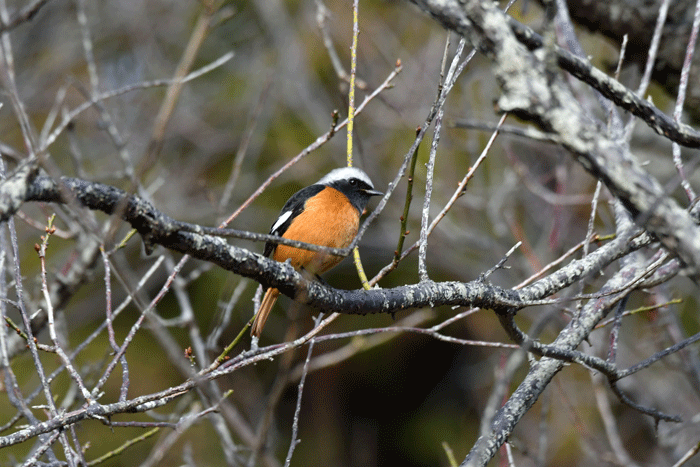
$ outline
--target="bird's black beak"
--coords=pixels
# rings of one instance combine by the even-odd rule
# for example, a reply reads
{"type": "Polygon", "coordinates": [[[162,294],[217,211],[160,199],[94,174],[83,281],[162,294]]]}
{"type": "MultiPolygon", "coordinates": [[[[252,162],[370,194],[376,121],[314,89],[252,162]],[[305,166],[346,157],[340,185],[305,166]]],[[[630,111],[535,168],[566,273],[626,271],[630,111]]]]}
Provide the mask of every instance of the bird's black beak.
{"type": "Polygon", "coordinates": [[[384,194],[385,193],[375,190],[371,189],[373,190],[366,189],[365,192],[366,193],[371,196],[383,196],[384,194]]]}

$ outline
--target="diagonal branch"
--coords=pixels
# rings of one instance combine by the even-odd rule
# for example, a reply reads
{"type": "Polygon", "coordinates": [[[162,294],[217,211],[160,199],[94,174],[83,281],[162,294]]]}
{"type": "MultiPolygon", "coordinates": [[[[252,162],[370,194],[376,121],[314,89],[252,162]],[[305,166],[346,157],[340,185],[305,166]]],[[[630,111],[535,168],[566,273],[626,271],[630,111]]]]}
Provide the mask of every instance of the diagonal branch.
{"type": "Polygon", "coordinates": [[[623,143],[607,137],[603,128],[587,114],[571,91],[566,82],[550,70],[546,51],[542,49],[530,50],[521,43],[513,32],[506,16],[490,1],[473,0],[462,2],[455,0],[413,0],[413,2],[446,27],[464,36],[492,61],[492,69],[503,92],[496,102],[501,111],[511,112],[538,125],[542,130],[556,134],[562,145],[572,153],[580,164],[595,177],[604,182],[609,190],[620,200],[633,216],[636,223],[656,235],[663,245],[681,259],[691,269],[690,274],[694,281],[700,279],[700,230],[692,217],[671,198],[658,180],[646,171],[623,143]]]}
{"type": "MultiPolygon", "coordinates": [[[[177,221],[159,211],[148,202],[135,195],[130,195],[115,187],[73,178],[63,178],[60,186],[48,177],[37,176],[24,191],[27,201],[35,201],[65,203],[67,197],[88,208],[111,214],[117,213],[151,243],[209,262],[242,276],[252,278],[267,286],[273,286],[299,302],[321,310],[350,314],[389,313],[419,307],[444,305],[478,307],[504,311],[523,308],[534,301],[544,299],[599,270],[646,243],[632,240],[633,234],[623,234],[582,259],[573,261],[554,273],[518,291],[495,286],[480,280],[469,282],[427,282],[388,289],[356,290],[338,290],[314,281],[308,281],[288,264],[280,263],[243,248],[228,244],[219,237],[205,234],[202,227],[177,221]]],[[[0,212],[0,219],[9,218],[12,212],[0,212]]],[[[0,197],[5,186],[0,183],[0,197]]]]}

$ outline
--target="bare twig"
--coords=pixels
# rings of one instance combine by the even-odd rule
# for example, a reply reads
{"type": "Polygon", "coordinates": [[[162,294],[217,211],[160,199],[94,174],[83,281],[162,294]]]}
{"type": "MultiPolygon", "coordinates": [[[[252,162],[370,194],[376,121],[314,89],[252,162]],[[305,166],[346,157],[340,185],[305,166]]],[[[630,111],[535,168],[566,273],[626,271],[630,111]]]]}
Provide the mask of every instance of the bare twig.
{"type": "Polygon", "coordinates": [[[311,357],[315,341],[313,338],[309,343],[309,347],[303,368],[302,373],[298,387],[297,399],[293,419],[291,440],[284,466],[287,467],[290,465],[293,454],[297,444],[301,441],[298,437],[298,427],[301,408],[302,395],[311,357]]]}
{"type": "MultiPolygon", "coordinates": [[[[102,247],[101,250],[105,272],[105,296],[106,302],[105,306],[106,312],[106,317],[105,321],[110,345],[113,351],[118,352],[120,347],[117,345],[113,325],[112,302],[110,270],[110,266],[109,257],[102,247]]],[[[122,368],[122,384],[120,390],[120,401],[125,401],[128,395],[129,381],[129,377],[128,364],[125,356],[123,354],[120,360],[122,368]]]]}
{"type": "Polygon", "coordinates": [[[11,18],[3,18],[2,24],[0,26],[0,33],[8,32],[11,30],[24,23],[32,20],[41,9],[44,6],[50,1],[48,0],[35,0],[27,5],[26,5],[11,18]]]}
{"type": "MultiPolygon", "coordinates": [[[[679,125],[681,121],[682,113],[687,91],[689,75],[700,25],[700,1],[696,2],[694,16],[683,65],[681,72],[679,87],[673,115],[674,121],[679,125]]],[[[681,184],[689,201],[695,200],[696,195],[686,176],[681,157],[680,145],[675,142],[672,145],[673,160],[679,175],[681,184]]]]}
{"type": "Polygon", "coordinates": [[[680,467],[687,463],[688,461],[700,452],[700,441],[697,444],[689,449],[672,467],[680,467]]]}
{"type": "MultiPolygon", "coordinates": [[[[348,124],[348,120],[346,119],[339,123],[334,122],[330,130],[326,133],[318,138],[311,144],[294,157],[281,168],[268,177],[244,203],[220,225],[221,228],[225,227],[255,200],[266,189],[270,186],[272,182],[288,169],[309,154],[324,144],[333,137],[336,132],[344,127],[348,124]]],[[[364,99],[362,103],[355,108],[355,115],[360,114],[367,104],[383,91],[390,87],[393,80],[401,71],[401,65],[397,64],[396,68],[390,73],[383,83],[364,99]]],[[[357,236],[361,237],[372,216],[369,217],[357,236]]],[[[388,197],[390,193],[387,193],[384,198],[388,197]]],[[[381,208],[378,206],[377,211],[381,208]]]]}
{"type": "Polygon", "coordinates": [[[101,93],[88,102],[85,102],[66,114],[59,125],[52,131],[42,143],[40,150],[44,151],[50,147],[69,125],[73,123],[74,119],[80,114],[93,106],[96,102],[105,100],[138,90],[159,87],[168,86],[177,84],[182,85],[203,75],[221,66],[233,58],[233,52],[229,52],[207,65],[181,78],[157,80],[142,82],[125,86],[118,89],[101,93]]]}
{"type": "Polygon", "coordinates": [[[49,292],[48,285],[45,260],[48,243],[53,228],[52,224],[54,219],[53,216],[49,220],[46,229],[46,235],[42,236],[41,243],[36,249],[39,256],[41,267],[41,271],[42,291],[47,309],[49,334],[57,354],[61,359],[71,377],[75,381],[79,388],[83,397],[88,404],[92,404],[92,398],[77,370],[73,366],[70,360],[62,347],[57,335],[54,320],[54,311],[49,292]]]}

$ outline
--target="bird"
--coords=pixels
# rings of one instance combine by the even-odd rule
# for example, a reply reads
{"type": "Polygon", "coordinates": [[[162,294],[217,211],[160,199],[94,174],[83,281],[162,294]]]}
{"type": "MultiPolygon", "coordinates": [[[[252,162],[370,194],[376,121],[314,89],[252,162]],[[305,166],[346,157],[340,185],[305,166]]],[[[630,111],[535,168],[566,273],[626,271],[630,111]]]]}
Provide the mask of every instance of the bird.
{"type": "MultiPolygon", "coordinates": [[[[351,244],[358,231],[360,218],[371,198],[384,194],[375,189],[368,175],[360,169],[355,167],[335,168],[317,182],[298,191],[288,199],[270,230],[270,235],[317,245],[335,248],[346,248],[351,244]]],[[[269,257],[279,262],[289,261],[295,269],[316,277],[332,268],[342,261],[343,257],[320,251],[309,251],[267,241],[265,245],[264,256],[269,257]]],[[[252,325],[251,336],[259,337],[271,310],[280,294],[278,289],[271,287],[266,291],[252,325]]]]}

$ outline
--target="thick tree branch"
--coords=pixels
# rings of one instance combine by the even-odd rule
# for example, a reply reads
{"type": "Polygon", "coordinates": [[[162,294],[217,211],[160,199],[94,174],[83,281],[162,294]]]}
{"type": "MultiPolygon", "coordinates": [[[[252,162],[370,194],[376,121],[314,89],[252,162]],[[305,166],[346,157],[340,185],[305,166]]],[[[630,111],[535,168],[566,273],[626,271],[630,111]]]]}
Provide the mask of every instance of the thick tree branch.
{"type": "MultiPolygon", "coordinates": [[[[355,314],[378,313],[393,313],[400,310],[429,306],[449,305],[476,306],[493,309],[518,308],[525,304],[518,292],[497,287],[481,281],[466,282],[428,282],[389,289],[355,290],[337,290],[306,279],[289,265],[277,262],[243,248],[230,245],[218,237],[201,233],[204,229],[196,225],[179,222],[160,212],[145,200],[108,185],[71,178],[63,178],[61,182],[77,202],[91,209],[97,209],[109,214],[118,214],[135,228],[148,242],[213,263],[234,273],[257,280],[265,285],[279,288],[281,292],[304,304],[326,311],[355,314]]],[[[62,188],[48,177],[41,176],[35,178],[26,191],[26,201],[66,202],[62,188]]],[[[11,213],[1,212],[0,218],[6,218],[11,213]]],[[[292,245],[304,245],[293,241],[292,245]]]]}
{"type": "MultiPolygon", "coordinates": [[[[652,104],[618,81],[595,67],[588,61],[554,45],[553,50],[556,55],[557,63],[561,68],[599,92],[615,104],[639,118],[657,133],[684,146],[694,148],[700,147],[700,134],[690,126],[676,123],[673,118],[665,114],[652,104]]],[[[543,47],[544,41],[542,37],[527,26],[520,23],[511,17],[506,18],[518,40],[532,51],[543,47]]]]}
{"type": "MultiPolygon", "coordinates": [[[[531,366],[525,378],[492,420],[490,435],[479,437],[461,466],[485,466],[506,440],[519,421],[534,404],[553,378],[564,366],[566,361],[577,361],[586,365],[594,363],[593,359],[586,358],[579,354],[572,353],[589,335],[595,327],[628,292],[616,293],[587,303],[576,318],[572,319],[549,346],[540,346],[540,351],[548,347],[547,355],[531,366]]],[[[601,290],[601,294],[617,290],[640,273],[640,265],[632,262],[615,274],[601,290]]],[[[639,407],[627,398],[626,403],[630,403],[657,418],[678,421],[675,417],[665,415],[657,411],[639,407]]],[[[503,315],[502,322],[511,335],[516,334],[508,323],[508,317],[503,315]]],[[[602,370],[613,370],[607,365],[596,365],[602,370]]]]}
{"type": "MultiPolygon", "coordinates": [[[[649,243],[650,239],[637,233],[633,228],[579,260],[575,260],[552,274],[520,290],[503,289],[479,280],[468,282],[425,282],[388,289],[356,290],[337,290],[306,279],[287,264],[279,263],[242,248],[230,245],[218,237],[205,234],[200,226],[178,222],[160,212],[143,199],[107,185],[69,178],[61,179],[61,186],[48,177],[39,176],[30,180],[26,189],[15,191],[24,194],[26,201],[65,202],[69,199],[91,209],[98,209],[110,214],[118,215],[139,231],[152,245],[159,245],[218,265],[227,270],[277,288],[297,301],[325,311],[356,314],[377,313],[393,313],[404,309],[445,305],[489,308],[495,310],[504,321],[504,325],[516,342],[546,357],[552,357],[551,363],[543,364],[533,370],[521,387],[522,395],[515,394],[493,422],[494,436],[475,446],[473,460],[491,456],[519,419],[537,398],[548,382],[567,360],[599,369],[609,375],[620,373],[594,359],[574,351],[621,295],[615,288],[622,286],[612,279],[602,292],[601,299],[590,303],[581,315],[581,322],[574,322],[549,346],[536,345],[524,335],[512,331],[512,315],[533,301],[548,297],[608,265],[636,248],[649,243]]],[[[53,430],[51,426],[43,424],[25,433],[19,432],[5,440],[10,443],[53,430]]],[[[70,424],[93,415],[87,409],[74,419],[55,419],[51,423],[70,424]]],[[[134,405],[127,406],[100,406],[97,415],[113,411],[133,410],[134,405]]],[[[624,270],[617,277],[628,282],[631,272],[624,270]]],[[[21,205],[21,199],[14,199],[10,205],[16,207],[21,205]]],[[[8,218],[13,212],[0,212],[0,217],[8,218]]],[[[222,371],[229,372],[236,369],[227,365],[222,371]]],[[[3,190],[4,184],[0,188],[0,196],[8,196],[3,190]]],[[[206,377],[215,377],[219,374],[212,373],[206,377]]],[[[9,185],[14,190],[15,182],[9,185]]]]}
{"type": "MultiPolygon", "coordinates": [[[[596,0],[567,0],[570,16],[575,22],[609,38],[617,43],[621,42],[624,35],[629,36],[629,44],[627,50],[627,60],[643,68],[648,56],[652,35],[659,13],[659,3],[640,0],[612,0],[603,2],[596,0]]],[[[679,84],[685,53],[693,22],[693,12],[696,2],[692,0],[671,0],[668,12],[659,44],[658,57],[654,65],[652,76],[655,81],[672,95],[676,94],[679,84]]],[[[686,104],[688,110],[697,120],[700,101],[700,87],[696,84],[690,86],[686,104]]],[[[700,69],[700,57],[696,54],[692,62],[691,76],[697,76],[700,69]]]]}
{"type": "MultiPolygon", "coordinates": [[[[503,289],[481,280],[469,282],[425,282],[388,289],[356,290],[338,290],[306,279],[289,265],[277,262],[243,248],[228,244],[219,237],[202,233],[206,231],[216,233],[217,230],[177,221],[159,211],[147,201],[111,186],[73,178],[62,178],[60,186],[49,177],[39,176],[34,178],[26,189],[17,191],[24,194],[27,201],[55,202],[64,203],[67,197],[88,208],[118,215],[133,226],[149,242],[214,264],[242,276],[252,278],[267,286],[273,286],[297,301],[321,310],[350,314],[393,313],[402,310],[428,306],[433,307],[441,305],[479,307],[501,311],[519,309],[534,301],[541,300],[602,269],[614,261],[649,242],[647,237],[638,238],[634,242],[635,232],[623,234],[580,260],[575,260],[548,276],[520,290],[503,289]]],[[[8,218],[11,212],[0,212],[0,218],[8,218]]],[[[260,234],[246,233],[245,238],[253,238],[260,234]]],[[[0,184],[0,196],[4,195],[5,185],[0,184]]],[[[294,246],[305,247],[301,242],[289,242],[294,246]]],[[[20,200],[15,200],[12,206],[19,206],[20,200]]],[[[263,241],[269,236],[261,235],[263,241]]]]}
{"type": "MultiPolygon", "coordinates": [[[[493,2],[477,0],[411,0],[444,26],[464,36],[492,61],[492,69],[502,90],[497,102],[499,108],[533,122],[546,132],[554,134],[561,144],[575,155],[577,161],[596,178],[604,182],[613,195],[618,198],[632,215],[636,223],[660,239],[662,244],[692,269],[691,274],[694,279],[700,278],[700,231],[692,217],[671,198],[661,184],[644,169],[625,144],[608,137],[606,129],[583,109],[567,84],[552,67],[551,51],[543,48],[526,48],[516,36],[506,16],[498,10],[493,2]]],[[[590,333],[594,327],[625,294],[616,292],[640,271],[633,261],[613,277],[601,291],[612,295],[589,302],[547,348],[541,347],[540,351],[554,358],[545,357],[532,367],[523,382],[493,419],[490,433],[479,438],[462,465],[486,465],[512,432],[514,427],[531,407],[556,373],[562,369],[566,358],[585,361],[580,354],[572,353],[590,333]]],[[[581,70],[592,76],[591,69],[573,61],[581,70]]],[[[644,409],[661,419],[666,417],[656,411],[644,409]]],[[[508,318],[506,313],[504,326],[508,329],[508,318]]],[[[510,333],[517,340],[523,337],[510,333]]],[[[607,92],[609,98],[616,93],[607,92]]]]}
{"type": "Polygon", "coordinates": [[[512,112],[537,124],[542,130],[556,134],[562,145],[574,154],[583,167],[599,180],[603,181],[611,192],[618,197],[634,217],[635,222],[659,238],[664,245],[691,268],[690,275],[697,281],[700,277],[700,230],[692,217],[673,200],[659,182],[645,170],[624,144],[606,136],[606,131],[587,114],[564,81],[548,68],[547,51],[540,49],[532,51],[521,44],[512,31],[506,16],[489,1],[472,0],[463,3],[456,0],[413,0],[413,2],[446,27],[466,37],[493,62],[492,68],[503,92],[496,102],[502,111],[512,112]]]}

